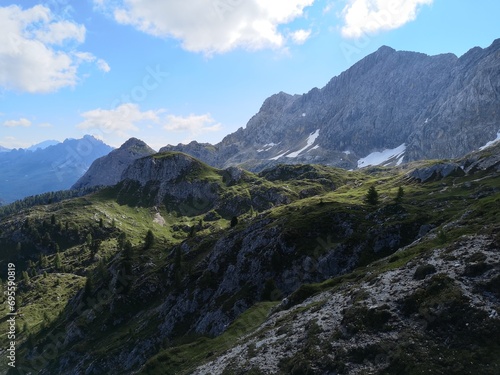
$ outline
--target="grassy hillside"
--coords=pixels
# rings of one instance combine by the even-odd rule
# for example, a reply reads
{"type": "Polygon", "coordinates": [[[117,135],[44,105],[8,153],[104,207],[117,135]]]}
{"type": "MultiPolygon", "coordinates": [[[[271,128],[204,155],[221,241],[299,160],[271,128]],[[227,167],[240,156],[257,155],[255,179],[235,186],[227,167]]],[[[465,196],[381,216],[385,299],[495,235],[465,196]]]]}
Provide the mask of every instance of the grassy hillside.
{"type": "MultiPolygon", "coordinates": [[[[498,316],[481,327],[474,326],[469,340],[414,328],[415,313],[434,322],[444,318],[440,333],[483,317],[482,309],[464,302],[464,292],[456,286],[461,280],[444,266],[442,276],[430,268],[419,271],[431,275],[413,283],[413,272],[439,258],[449,263],[467,261],[471,266],[462,273],[475,280],[467,299],[481,298],[491,311],[500,312],[497,293],[499,268],[498,255],[500,224],[500,179],[493,161],[498,150],[494,148],[460,161],[465,166],[479,160],[488,167],[478,167],[461,176],[436,177],[423,183],[410,176],[413,169],[431,167],[437,162],[421,162],[396,168],[370,168],[351,172],[320,166],[277,166],[258,175],[240,170],[218,170],[199,163],[168,189],[178,186],[211,186],[217,194],[217,201],[163,199],[157,202],[163,188],[153,182],[144,186],[130,180],[83,197],[32,207],[0,220],[0,275],[5,289],[8,262],[17,265],[17,337],[19,373],[24,369],[43,374],[114,373],[188,374],[207,362],[206,373],[268,373],[256,358],[263,356],[261,340],[276,359],[272,373],[318,373],[376,369],[376,373],[405,371],[405,347],[411,339],[391,345],[388,331],[395,337],[407,332],[415,344],[418,355],[412,359],[418,372],[441,361],[449,363],[460,357],[466,370],[472,367],[464,361],[486,363],[498,369],[498,341],[476,341],[483,329],[498,330],[498,316]],[[370,299],[380,300],[375,287],[392,272],[402,272],[400,279],[420,289],[386,301],[389,306],[366,310],[370,299]],[[375,348],[355,346],[351,341],[374,335],[384,331],[384,360],[377,362],[375,348]],[[442,349],[445,341],[465,347],[471,354],[461,358],[458,349],[443,351],[440,358],[425,350],[426,344],[442,349]],[[460,254],[460,244],[481,235],[486,245],[476,246],[477,251],[460,254]],[[455,315],[438,315],[436,308],[449,312],[453,305],[473,320],[457,322],[455,315]],[[342,324],[322,325],[310,317],[334,314],[342,324]],[[337,312],[325,301],[339,299],[347,301],[344,310],[337,312]],[[378,202],[372,205],[365,200],[371,186],[378,192],[378,202]],[[336,353],[327,368],[323,368],[320,359],[332,353],[336,353]],[[351,348],[345,353],[336,351],[341,342],[351,348]],[[295,324],[308,334],[297,338],[295,324]],[[240,355],[247,361],[242,364],[233,359],[240,355]],[[395,319],[392,332],[384,327],[395,319]],[[286,340],[297,343],[286,349],[286,340]],[[295,360],[286,355],[298,353],[295,360]]],[[[7,304],[1,303],[0,331],[7,332],[7,304]]],[[[171,154],[159,154],[152,157],[159,163],[171,154]]],[[[8,370],[5,355],[0,360],[1,371],[8,370]]],[[[7,347],[6,336],[2,335],[0,345],[7,347]]]]}

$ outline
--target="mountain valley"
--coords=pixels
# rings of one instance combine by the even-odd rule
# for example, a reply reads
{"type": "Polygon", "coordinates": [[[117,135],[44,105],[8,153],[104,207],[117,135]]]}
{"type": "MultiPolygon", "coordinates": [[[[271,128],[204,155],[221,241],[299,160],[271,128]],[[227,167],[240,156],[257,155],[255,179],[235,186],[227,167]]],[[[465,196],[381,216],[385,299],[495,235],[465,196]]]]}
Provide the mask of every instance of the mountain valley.
{"type": "MultiPolygon", "coordinates": [[[[29,208],[0,221],[1,271],[14,262],[19,276],[17,293],[19,360],[18,373],[63,374],[143,374],[336,373],[422,373],[431,368],[443,373],[497,373],[499,368],[499,254],[500,144],[452,161],[420,161],[393,167],[375,167],[352,171],[317,165],[279,165],[256,174],[237,168],[215,169],[183,153],[165,152],[140,158],[124,171],[122,182],[85,196],[29,208]],[[373,186],[378,198],[371,202],[366,195],[373,186]]],[[[6,330],[6,318],[0,324],[6,330]]]]}

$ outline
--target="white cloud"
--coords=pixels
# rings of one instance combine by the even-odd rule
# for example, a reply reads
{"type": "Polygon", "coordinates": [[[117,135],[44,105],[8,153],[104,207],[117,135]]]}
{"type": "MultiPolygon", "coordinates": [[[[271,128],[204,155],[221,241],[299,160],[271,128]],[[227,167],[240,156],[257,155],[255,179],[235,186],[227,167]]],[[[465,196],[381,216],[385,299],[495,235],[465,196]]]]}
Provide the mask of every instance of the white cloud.
{"type": "Polygon", "coordinates": [[[78,81],[77,70],[81,63],[95,60],[94,55],[84,52],[75,52],[75,45],[82,43],[85,39],[85,27],[71,21],[57,19],[48,8],[40,4],[25,10],[15,4],[7,7],[0,7],[0,86],[6,89],[32,93],[39,93],[52,92],[62,88],[75,86],[78,81]],[[86,54],[88,59],[82,59],[80,54],[86,54]]]}
{"type": "Polygon", "coordinates": [[[311,30],[307,30],[301,29],[291,33],[292,40],[293,40],[295,44],[303,44],[309,38],[311,34],[311,30]]]}
{"type": "Polygon", "coordinates": [[[137,104],[129,103],[121,105],[114,109],[109,110],[99,109],[101,108],[82,113],[81,115],[85,120],[76,126],[77,128],[84,129],[96,129],[103,133],[114,133],[121,137],[125,138],[129,136],[127,132],[132,131],[136,131],[140,130],[137,126],[140,122],[149,121],[157,123],[160,121],[159,114],[164,110],[150,111],[142,112],[137,104]]]}
{"type": "Polygon", "coordinates": [[[190,137],[198,136],[204,133],[218,131],[222,128],[221,124],[216,122],[212,117],[210,113],[199,115],[190,114],[189,116],[166,115],[166,122],[164,126],[165,129],[171,131],[181,131],[188,132],[190,137]]]}
{"type": "Polygon", "coordinates": [[[93,54],[86,52],[77,52],[75,53],[74,54],[75,58],[80,62],[95,62],[96,65],[98,69],[106,73],[110,71],[111,69],[105,60],[101,59],[97,59],[93,54]]]}
{"type": "Polygon", "coordinates": [[[199,0],[171,1],[143,0],[121,0],[117,1],[101,0],[93,0],[96,8],[110,12],[116,21],[122,24],[130,25],[146,33],[163,38],[174,38],[180,40],[184,49],[195,52],[203,52],[207,54],[222,53],[237,48],[244,48],[252,50],[267,48],[279,48],[284,46],[286,39],[278,29],[280,25],[286,24],[303,15],[304,8],[313,4],[314,0],[213,0],[209,1],[199,0]]]}
{"type": "Polygon", "coordinates": [[[411,21],[415,20],[418,10],[423,5],[429,5],[433,3],[433,0],[350,0],[341,13],[345,23],[341,30],[343,36],[349,38],[358,38],[367,33],[375,33],[379,31],[389,30],[398,28],[411,21]]]}
{"type": "Polygon", "coordinates": [[[76,24],[72,22],[68,21],[59,21],[45,24],[43,28],[37,30],[34,34],[36,36],[36,40],[38,40],[46,44],[62,45],[66,41],[70,40],[74,40],[80,43],[84,43],[86,31],[85,26],[76,24]]]}
{"type": "Polygon", "coordinates": [[[18,120],[10,120],[3,122],[3,125],[7,127],[30,127],[32,123],[31,122],[31,121],[25,118],[21,118],[18,120]]]}
{"type": "Polygon", "coordinates": [[[96,64],[99,70],[100,70],[106,73],[110,71],[111,69],[110,67],[105,60],[101,59],[97,59],[96,64]]]}

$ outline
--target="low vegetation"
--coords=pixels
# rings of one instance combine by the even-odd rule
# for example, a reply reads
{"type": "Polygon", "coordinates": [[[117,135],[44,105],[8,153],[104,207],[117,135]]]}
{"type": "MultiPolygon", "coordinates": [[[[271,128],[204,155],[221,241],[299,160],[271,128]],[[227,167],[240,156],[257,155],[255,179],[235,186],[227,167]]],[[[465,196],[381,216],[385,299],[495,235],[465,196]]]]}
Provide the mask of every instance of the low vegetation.
{"type": "MultiPolygon", "coordinates": [[[[282,356],[275,369],[284,374],[348,373],[351,365],[360,369],[367,360],[381,373],[422,373],[436,366],[443,373],[470,371],[481,361],[480,371],[493,374],[498,369],[499,345],[489,333],[499,331],[498,320],[485,319],[485,312],[472,306],[453,278],[440,274],[440,266],[432,256],[440,248],[440,262],[462,262],[456,243],[469,236],[487,236],[490,246],[498,249],[500,184],[497,172],[489,170],[423,183],[407,178],[411,165],[395,168],[370,168],[350,172],[321,166],[277,166],[258,175],[246,172],[236,181],[226,172],[201,166],[186,177],[191,184],[203,181],[214,185],[229,204],[209,207],[195,200],[183,203],[165,201],[155,204],[154,186],[143,188],[123,183],[82,196],[44,197],[4,208],[0,225],[0,275],[5,286],[7,263],[15,263],[17,272],[18,358],[32,358],[25,364],[33,370],[56,374],[64,365],[61,358],[96,373],[111,373],[189,374],[199,366],[224,357],[233,349],[243,350],[249,362],[224,366],[224,373],[260,373],[259,364],[252,360],[263,348],[254,344],[276,328],[285,336],[293,334],[293,320],[324,307],[319,295],[351,292],[351,302],[341,311],[340,328],[327,338],[321,322],[309,323],[304,341],[293,357],[282,356]],[[411,267],[410,281],[423,286],[400,300],[397,309],[384,303],[368,307],[366,295],[353,292],[362,285],[376,283],[385,275],[411,267]],[[335,345],[357,335],[381,335],[378,343],[337,351],[335,345]],[[427,323],[426,331],[393,324],[403,318],[410,321],[417,315],[427,323]],[[64,337],[53,344],[57,355],[52,358],[45,345],[49,337],[64,337]],[[397,328],[401,341],[394,343],[385,336],[397,328]],[[265,326],[275,318],[277,327],[265,326]],[[410,350],[415,354],[410,359],[406,353],[410,350]]],[[[469,254],[460,276],[472,280],[477,292],[496,296],[499,265],[480,250],[469,254]]],[[[6,317],[6,303],[1,304],[0,316],[6,317]]],[[[6,319],[0,320],[0,330],[7,331],[6,319]]],[[[158,162],[169,155],[154,155],[158,162]]],[[[491,305],[499,312],[498,299],[491,305]]],[[[3,335],[0,344],[7,345],[3,335]]]]}

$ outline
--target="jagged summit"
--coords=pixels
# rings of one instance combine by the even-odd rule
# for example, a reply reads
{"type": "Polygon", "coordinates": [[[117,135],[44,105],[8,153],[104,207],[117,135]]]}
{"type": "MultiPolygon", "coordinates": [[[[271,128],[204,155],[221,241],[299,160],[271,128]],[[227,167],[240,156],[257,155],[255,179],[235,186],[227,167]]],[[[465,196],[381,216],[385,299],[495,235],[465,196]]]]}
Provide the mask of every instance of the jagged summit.
{"type": "Polygon", "coordinates": [[[450,53],[431,56],[419,52],[397,51],[390,47],[383,46],[331,80],[321,89],[314,88],[303,95],[292,95],[282,92],[272,95],[264,101],[258,113],[249,120],[246,126],[227,136],[215,146],[194,144],[168,147],[166,149],[182,151],[196,156],[211,165],[222,168],[235,165],[257,171],[278,163],[318,163],[350,169],[368,165],[365,160],[377,160],[382,166],[416,160],[459,157],[479,148],[493,140],[500,129],[500,63],[500,38],[486,48],[475,47],[460,57],[450,53]],[[374,158],[379,154],[390,155],[389,159],[374,158]]]}
{"type": "Polygon", "coordinates": [[[120,181],[123,172],[133,161],[142,157],[154,154],[156,152],[144,142],[136,138],[130,138],[119,148],[111,152],[107,155],[95,160],[87,171],[71,188],[76,189],[87,187],[103,185],[104,186],[114,185],[120,181]]]}

